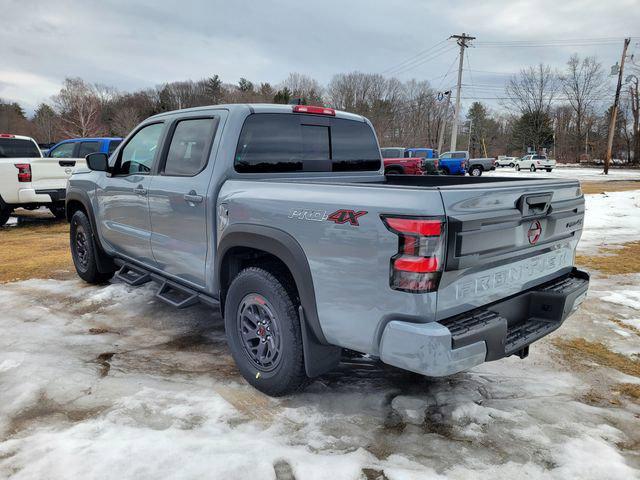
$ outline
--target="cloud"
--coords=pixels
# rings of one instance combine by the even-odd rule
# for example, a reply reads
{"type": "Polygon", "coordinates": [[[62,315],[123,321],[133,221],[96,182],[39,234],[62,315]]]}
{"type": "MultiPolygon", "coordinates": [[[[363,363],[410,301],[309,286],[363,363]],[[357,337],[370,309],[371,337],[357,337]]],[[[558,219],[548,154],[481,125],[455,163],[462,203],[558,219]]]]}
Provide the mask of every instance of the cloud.
{"type": "MultiPolygon", "coordinates": [[[[161,0],[83,2],[76,0],[57,1],[54,9],[44,0],[4,1],[0,47],[5,70],[0,73],[0,96],[21,102],[30,108],[57,91],[64,77],[76,77],[126,90],[151,87],[167,81],[202,78],[218,73],[226,82],[235,82],[242,76],[255,81],[281,82],[290,71],[300,71],[326,84],[334,73],[356,70],[380,72],[456,33],[469,32],[480,41],[610,37],[637,33],[640,17],[636,1],[624,0],[613,2],[574,0],[510,1],[435,1],[403,0],[381,3],[364,0],[312,2],[277,0],[268,2],[187,0],[182,2],[161,0]]],[[[469,65],[475,69],[510,73],[540,61],[561,68],[574,50],[582,54],[597,54],[606,65],[614,63],[619,55],[620,45],[554,48],[476,48],[469,50],[469,65]]],[[[441,79],[455,60],[456,52],[452,49],[399,75],[401,79],[441,79]]],[[[486,82],[500,86],[505,77],[478,73],[474,82],[486,82]]],[[[452,76],[440,81],[446,89],[452,76]]]]}

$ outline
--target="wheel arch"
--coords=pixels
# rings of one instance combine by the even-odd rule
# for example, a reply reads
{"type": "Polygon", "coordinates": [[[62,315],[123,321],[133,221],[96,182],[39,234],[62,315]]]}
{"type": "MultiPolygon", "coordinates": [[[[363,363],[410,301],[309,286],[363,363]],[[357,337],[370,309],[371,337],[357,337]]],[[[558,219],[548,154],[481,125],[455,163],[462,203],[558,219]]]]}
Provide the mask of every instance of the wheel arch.
{"type": "Polygon", "coordinates": [[[300,303],[300,319],[302,324],[305,365],[308,376],[313,377],[332,369],[339,361],[341,348],[329,345],[322,331],[318,315],[312,276],[307,258],[301,246],[290,234],[276,228],[250,224],[236,224],[227,228],[220,239],[217,249],[214,284],[218,286],[221,309],[224,305],[226,293],[235,275],[243,268],[251,264],[251,259],[246,261],[247,255],[265,255],[276,260],[285,266],[294,283],[300,303]]]}

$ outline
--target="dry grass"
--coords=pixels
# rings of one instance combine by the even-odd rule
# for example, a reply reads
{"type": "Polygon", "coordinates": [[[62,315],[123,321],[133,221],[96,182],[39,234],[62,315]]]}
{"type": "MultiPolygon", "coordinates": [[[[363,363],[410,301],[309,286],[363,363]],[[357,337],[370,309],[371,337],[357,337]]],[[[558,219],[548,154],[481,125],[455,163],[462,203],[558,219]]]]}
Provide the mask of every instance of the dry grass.
{"type": "Polygon", "coordinates": [[[592,269],[596,269],[603,273],[608,275],[621,274],[630,274],[640,272],[640,241],[623,244],[620,248],[606,248],[601,250],[602,255],[592,256],[594,255],[576,255],[576,263],[581,266],[592,269]]]}
{"type": "Polygon", "coordinates": [[[69,225],[65,222],[55,222],[49,223],[19,225],[15,227],[5,227],[0,229],[0,283],[33,278],[70,278],[73,267],[69,247],[69,225]]]}
{"type": "Polygon", "coordinates": [[[627,330],[639,336],[640,336],[640,329],[639,329],[620,320],[612,317],[612,318],[608,319],[623,329],[627,330]]]}
{"type": "Polygon", "coordinates": [[[640,190],[640,181],[634,180],[624,181],[608,181],[604,182],[592,181],[585,181],[581,182],[581,187],[584,194],[597,194],[605,192],[614,192],[634,190],[640,190]]]}
{"type": "Polygon", "coordinates": [[[636,401],[640,401],[640,384],[623,383],[613,387],[614,389],[624,395],[636,401]]]}
{"type": "Polygon", "coordinates": [[[566,360],[573,366],[579,367],[584,365],[585,361],[595,363],[601,366],[615,369],[628,375],[640,377],[640,361],[612,351],[603,344],[598,342],[591,342],[581,338],[566,339],[558,338],[552,342],[560,351],[566,360]]]}

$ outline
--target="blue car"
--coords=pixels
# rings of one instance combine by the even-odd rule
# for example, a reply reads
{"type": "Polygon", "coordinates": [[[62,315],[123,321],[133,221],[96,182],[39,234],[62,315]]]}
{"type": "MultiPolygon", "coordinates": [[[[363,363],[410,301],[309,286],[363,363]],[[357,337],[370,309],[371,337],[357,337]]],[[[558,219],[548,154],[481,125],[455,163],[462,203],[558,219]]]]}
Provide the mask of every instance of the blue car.
{"type": "Polygon", "coordinates": [[[95,138],[79,138],[63,140],[50,148],[46,154],[47,157],[56,158],[82,158],[91,153],[105,153],[110,156],[123,139],[119,137],[97,137],[95,138]]]}

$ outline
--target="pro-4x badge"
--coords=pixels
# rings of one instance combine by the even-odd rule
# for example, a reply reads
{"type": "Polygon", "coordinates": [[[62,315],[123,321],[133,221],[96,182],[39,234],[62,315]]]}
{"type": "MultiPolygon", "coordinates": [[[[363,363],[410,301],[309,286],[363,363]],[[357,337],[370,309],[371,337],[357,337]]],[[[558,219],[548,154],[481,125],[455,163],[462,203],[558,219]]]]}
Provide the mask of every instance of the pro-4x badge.
{"type": "Polygon", "coordinates": [[[335,222],[337,224],[344,224],[348,222],[353,226],[359,226],[358,218],[368,213],[367,211],[358,211],[342,209],[334,212],[328,216],[327,220],[335,222]]]}

